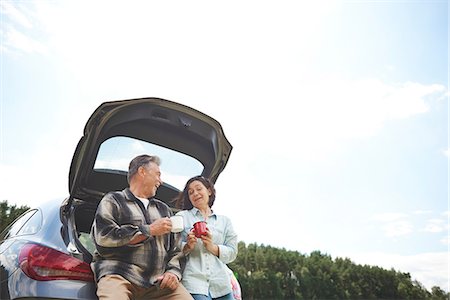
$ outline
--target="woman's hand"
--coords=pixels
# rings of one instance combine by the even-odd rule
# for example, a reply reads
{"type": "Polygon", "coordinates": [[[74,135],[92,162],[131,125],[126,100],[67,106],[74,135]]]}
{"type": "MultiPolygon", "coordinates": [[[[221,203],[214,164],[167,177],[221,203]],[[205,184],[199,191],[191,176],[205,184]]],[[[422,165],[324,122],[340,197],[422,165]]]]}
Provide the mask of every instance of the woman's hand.
{"type": "Polygon", "coordinates": [[[183,249],[183,252],[186,254],[191,252],[194,248],[197,242],[197,238],[196,238],[194,233],[192,229],[188,234],[187,237],[186,243],[183,249]]]}
{"type": "Polygon", "coordinates": [[[213,238],[211,233],[207,227],[207,235],[200,236],[205,248],[211,253],[218,257],[219,255],[219,247],[213,243],[213,238]]]}

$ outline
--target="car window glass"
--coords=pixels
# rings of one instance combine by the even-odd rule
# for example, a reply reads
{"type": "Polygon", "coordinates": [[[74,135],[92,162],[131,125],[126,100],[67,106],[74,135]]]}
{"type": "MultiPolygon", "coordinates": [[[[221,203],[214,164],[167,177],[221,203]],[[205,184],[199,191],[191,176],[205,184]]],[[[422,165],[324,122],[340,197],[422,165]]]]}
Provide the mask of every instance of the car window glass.
{"type": "Polygon", "coordinates": [[[41,226],[42,222],[42,215],[40,211],[36,210],[35,212],[25,223],[19,230],[16,235],[22,235],[33,234],[37,233],[41,226]]]}
{"type": "Polygon", "coordinates": [[[202,173],[204,166],[196,159],[183,153],[140,140],[128,137],[112,137],[101,144],[95,164],[93,169],[105,171],[122,171],[127,172],[129,163],[135,156],[143,154],[156,155],[160,157],[162,162],[160,167],[162,175],[161,178],[164,183],[171,185],[179,189],[183,189],[185,183],[189,178],[202,173]]]}
{"type": "Polygon", "coordinates": [[[9,228],[5,230],[4,235],[5,236],[1,239],[16,236],[27,221],[35,214],[37,210],[32,210],[25,213],[19,217],[11,224],[9,228]]]}

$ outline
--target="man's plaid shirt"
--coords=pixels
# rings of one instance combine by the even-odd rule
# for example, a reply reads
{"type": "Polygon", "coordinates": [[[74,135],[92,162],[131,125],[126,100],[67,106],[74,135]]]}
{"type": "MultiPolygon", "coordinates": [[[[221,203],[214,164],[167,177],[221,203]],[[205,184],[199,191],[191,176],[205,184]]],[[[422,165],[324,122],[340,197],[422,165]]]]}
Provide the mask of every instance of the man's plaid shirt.
{"type": "Polygon", "coordinates": [[[183,269],[185,265],[185,258],[181,250],[181,238],[180,234],[171,233],[160,236],[151,236],[149,230],[149,224],[159,218],[172,216],[173,214],[169,207],[161,201],[151,198],[147,210],[141,201],[134,196],[127,187],[124,191],[107,193],[100,202],[93,223],[91,234],[97,248],[91,266],[98,281],[104,275],[116,274],[120,275],[132,283],[142,287],[149,287],[156,284],[157,278],[167,271],[174,273],[181,279],[183,269]],[[135,245],[128,245],[131,239],[140,233],[149,237],[144,241],[135,245]]]}

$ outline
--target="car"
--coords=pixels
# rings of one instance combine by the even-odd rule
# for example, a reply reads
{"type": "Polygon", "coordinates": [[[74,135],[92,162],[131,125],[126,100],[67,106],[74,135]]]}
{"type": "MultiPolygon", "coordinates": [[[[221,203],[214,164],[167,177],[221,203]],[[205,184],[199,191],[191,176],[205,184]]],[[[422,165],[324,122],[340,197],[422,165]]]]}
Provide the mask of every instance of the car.
{"type": "Polygon", "coordinates": [[[86,123],[83,134],[76,147],[70,167],[68,179],[68,196],[56,200],[46,199],[45,188],[34,193],[30,201],[35,206],[27,211],[8,226],[0,235],[0,299],[20,299],[24,298],[43,299],[96,299],[96,288],[90,264],[95,247],[90,236],[90,230],[98,203],[108,191],[121,190],[128,186],[127,179],[128,163],[134,157],[143,153],[157,155],[162,159],[161,167],[163,184],[157,190],[156,198],[165,202],[176,212],[173,200],[190,177],[197,175],[205,176],[215,182],[227,164],[233,147],[226,137],[220,123],[211,117],[197,110],[179,103],[159,98],[140,98],[134,99],[104,102],[95,110],[86,123]]]}

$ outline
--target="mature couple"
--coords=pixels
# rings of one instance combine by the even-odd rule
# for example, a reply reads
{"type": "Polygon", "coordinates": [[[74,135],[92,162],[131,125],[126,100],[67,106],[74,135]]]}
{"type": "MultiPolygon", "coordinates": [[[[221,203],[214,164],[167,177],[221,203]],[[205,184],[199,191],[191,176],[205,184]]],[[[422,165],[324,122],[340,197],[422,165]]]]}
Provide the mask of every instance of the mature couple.
{"type": "Polygon", "coordinates": [[[172,225],[170,218],[173,214],[170,208],[163,202],[153,198],[158,188],[162,183],[159,156],[140,155],[134,158],[129,165],[128,177],[129,187],[122,191],[110,192],[99,202],[91,233],[96,245],[92,266],[97,282],[97,294],[100,300],[107,299],[149,299],[153,298],[168,299],[234,299],[228,271],[226,264],[232,262],[237,256],[237,236],[228,217],[213,213],[211,209],[215,199],[215,190],[211,181],[201,176],[190,178],[177,198],[177,206],[182,210],[176,214],[183,215],[185,230],[180,233],[171,233],[172,225]],[[190,229],[195,222],[207,220],[208,234],[197,238],[190,229]]]}

